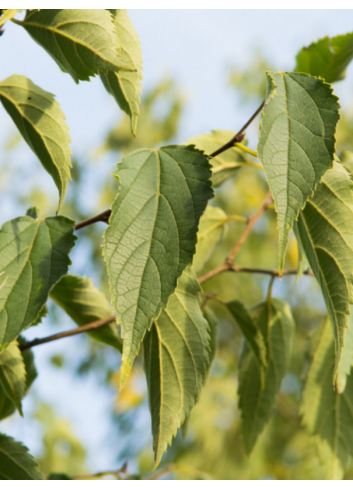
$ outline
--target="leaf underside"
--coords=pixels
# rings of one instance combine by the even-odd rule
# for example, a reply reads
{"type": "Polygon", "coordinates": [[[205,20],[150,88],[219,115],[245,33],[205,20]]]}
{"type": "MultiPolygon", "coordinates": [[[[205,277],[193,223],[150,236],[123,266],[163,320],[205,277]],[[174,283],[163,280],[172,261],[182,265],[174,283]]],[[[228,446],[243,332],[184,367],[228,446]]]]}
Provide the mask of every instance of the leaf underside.
{"type": "Polygon", "coordinates": [[[204,213],[201,217],[197,239],[196,251],[193,260],[193,267],[196,273],[200,273],[211,256],[216,246],[225,238],[227,231],[227,216],[221,208],[208,205],[204,213]]]}
{"type": "Polygon", "coordinates": [[[121,9],[114,13],[114,21],[118,37],[121,45],[120,52],[123,61],[128,65],[133,65],[137,71],[133,72],[121,71],[118,72],[110,71],[105,74],[100,72],[102,81],[107,91],[113,95],[120,108],[130,117],[132,134],[136,137],[137,127],[137,122],[139,114],[140,95],[142,86],[142,67],[143,63],[141,45],[138,35],[126,11],[121,9]]]}
{"type": "Polygon", "coordinates": [[[23,416],[21,401],[25,394],[26,386],[26,374],[25,365],[20,351],[18,347],[17,341],[14,341],[4,350],[0,354],[0,383],[4,391],[8,397],[15,405],[21,416],[23,416]]]}
{"type": "Polygon", "coordinates": [[[346,74],[346,69],[353,58],[353,32],[345,35],[340,35],[332,38],[326,37],[321,39],[317,42],[313,43],[307,48],[303,48],[296,57],[297,64],[295,70],[297,72],[307,73],[311,75],[324,78],[329,84],[344,79],[346,74]]]}
{"type": "Polygon", "coordinates": [[[294,230],[298,241],[305,253],[311,268],[321,288],[329,316],[333,326],[336,340],[336,355],[334,375],[334,381],[339,373],[340,383],[343,382],[344,375],[348,373],[346,362],[339,366],[345,339],[345,333],[349,323],[350,305],[353,301],[353,291],[352,287],[353,275],[353,234],[352,230],[353,210],[353,186],[348,173],[339,163],[335,162],[333,168],[326,173],[317,188],[314,195],[308,202],[304,210],[300,212],[297,224],[294,230]]]}
{"type": "Polygon", "coordinates": [[[317,448],[320,459],[325,468],[327,479],[342,479],[345,471],[348,467],[350,456],[353,456],[353,376],[352,372],[347,378],[346,390],[341,394],[332,388],[332,376],[335,366],[335,351],[333,330],[328,318],[316,333],[321,333],[307,378],[303,396],[302,412],[303,416],[303,421],[317,448]]]}
{"type": "Polygon", "coordinates": [[[313,193],[317,184],[328,169],[332,168],[335,148],[335,130],[339,117],[337,97],[333,95],[331,87],[322,80],[305,74],[282,72],[277,73],[267,72],[269,91],[268,100],[263,111],[258,148],[258,155],[263,164],[275,204],[278,218],[279,236],[279,271],[282,272],[283,268],[289,233],[298,215],[299,210],[303,209],[308,199],[313,193]]]}
{"type": "MultiPolygon", "coordinates": [[[[215,188],[220,185],[226,180],[236,175],[239,169],[247,163],[244,153],[234,146],[214,158],[209,159],[212,166],[212,183],[215,188]]],[[[205,154],[209,155],[228,142],[234,135],[233,131],[223,130],[214,130],[210,133],[206,133],[192,138],[188,141],[189,144],[193,144],[199,149],[205,152],[205,154]]]]}
{"type": "Polygon", "coordinates": [[[59,216],[47,218],[43,221],[35,220],[28,216],[23,216],[7,222],[0,228],[0,279],[2,286],[0,283],[0,351],[18,336],[20,332],[32,324],[37,318],[42,308],[46,302],[51,289],[67,271],[70,262],[68,254],[73,247],[76,238],[73,234],[75,222],[65,217],[59,216]]]}
{"type": "Polygon", "coordinates": [[[209,355],[209,326],[201,311],[199,295],[200,287],[192,270],[188,267],[178,281],[178,285],[174,294],[170,296],[167,307],[161,314],[144,339],[145,368],[148,386],[149,400],[152,422],[153,447],[155,455],[154,471],[158,465],[163,454],[194,405],[205,377],[209,355]]]}
{"type": "Polygon", "coordinates": [[[0,480],[42,480],[43,477],[38,468],[38,465],[35,459],[28,453],[28,449],[21,443],[14,440],[13,438],[3,434],[0,434],[0,480]]]}
{"type": "Polygon", "coordinates": [[[24,20],[17,23],[24,27],[31,37],[50,54],[62,70],[68,72],[77,84],[80,79],[89,81],[90,77],[101,72],[125,70],[134,71],[134,67],[125,63],[119,55],[120,44],[116,32],[111,13],[105,10],[95,9],[43,9],[32,11],[28,11],[24,20]]]}
{"type": "MultiPolygon", "coordinates": [[[[112,315],[112,311],[104,294],[98,289],[94,285],[90,278],[74,276],[68,274],[61,278],[61,279],[50,292],[50,297],[80,326],[99,320],[112,315]]],[[[103,327],[95,331],[90,331],[86,333],[96,340],[114,347],[120,351],[122,350],[122,343],[118,334],[116,321],[103,327]]]]}
{"type": "Polygon", "coordinates": [[[16,125],[22,136],[38,158],[47,172],[51,175],[59,191],[59,211],[64,199],[70,174],[71,160],[70,161],[71,150],[69,145],[71,141],[63,112],[52,94],[43,90],[24,76],[18,75],[13,75],[0,82],[0,99],[4,107],[16,125]]]}
{"type": "Polygon", "coordinates": [[[121,334],[124,341],[120,382],[121,389],[128,375],[142,339],[152,323],[166,306],[170,295],[174,292],[178,278],[186,267],[191,264],[195,249],[199,221],[208,201],[213,195],[209,182],[210,172],[208,160],[202,153],[191,146],[166,146],[156,150],[145,149],[136,151],[119,163],[116,171],[120,184],[120,191],[112,207],[112,212],[104,241],[104,255],[109,273],[113,307],[117,313],[117,321],[121,326],[121,334]]]}
{"type": "Polygon", "coordinates": [[[252,319],[261,331],[266,342],[268,365],[265,372],[265,378],[263,382],[259,365],[253,353],[246,344],[240,360],[239,371],[239,407],[241,411],[243,436],[246,452],[250,454],[260,434],[272,415],[278,391],[289,364],[291,339],[295,328],[294,321],[288,304],[278,299],[272,299],[271,306],[267,302],[258,305],[252,311],[252,319]]]}

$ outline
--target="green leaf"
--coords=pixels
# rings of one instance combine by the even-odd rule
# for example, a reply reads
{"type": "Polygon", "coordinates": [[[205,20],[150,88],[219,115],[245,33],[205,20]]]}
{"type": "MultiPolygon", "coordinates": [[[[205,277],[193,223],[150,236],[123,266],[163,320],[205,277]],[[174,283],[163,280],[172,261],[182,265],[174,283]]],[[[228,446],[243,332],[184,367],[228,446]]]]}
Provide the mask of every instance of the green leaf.
{"type": "Polygon", "coordinates": [[[211,256],[215,248],[226,236],[228,229],[227,227],[228,217],[221,208],[208,205],[204,213],[201,218],[197,238],[196,252],[193,261],[193,267],[196,273],[200,272],[211,256]]]}
{"type": "Polygon", "coordinates": [[[207,367],[207,374],[208,374],[212,366],[213,361],[215,357],[217,349],[217,329],[218,321],[217,317],[214,313],[210,308],[206,308],[203,312],[204,317],[207,321],[209,326],[210,338],[210,344],[209,359],[207,367]]]}
{"type": "MultiPolygon", "coordinates": [[[[22,358],[24,363],[26,376],[25,377],[25,392],[27,393],[31,385],[37,376],[37,372],[34,363],[34,356],[31,350],[27,349],[28,350],[21,351],[22,358]]],[[[13,414],[16,410],[16,406],[6,394],[4,390],[0,384],[0,420],[4,419],[9,416],[13,414]]],[[[21,337],[19,337],[19,344],[25,340],[21,337]]],[[[3,351],[6,352],[7,350],[3,351]]]]}
{"type": "Polygon", "coordinates": [[[50,217],[42,221],[35,220],[28,216],[14,219],[3,224],[0,230],[0,275],[4,280],[0,288],[0,351],[16,338],[18,334],[36,320],[43,306],[46,302],[51,289],[67,271],[70,261],[68,255],[73,246],[76,238],[73,234],[75,222],[63,216],[50,217]]]}
{"type": "Polygon", "coordinates": [[[31,323],[30,327],[31,326],[35,326],[42,323],[42,319],[48,316],[49,313],[47,304],[44,304],[39,313],[35,321],[31,323]]]}
{"type": "Polygon", "coordinates": [[[0,18],[0,27],[7,21],[8,21],[12,18],[17,14],[19,10],[17,9],[5,9],[7,10],[3,12],[0,18]]]}
{"type": "Polygon", "coordinates": [[[304,422],[317,447],[320,459],[324,465],[327,479],[341,479],[348,466],[350,455],[353,456],[353,375],[348,376],[346,390],[341,394],[332,388],[332,376],[335,366],[335,351],[333,331],[328,318],[317,333],[321,333],[307,378],[303,396],[302,413],[304,422]]]}
{"type": "Polygon", "coordinates": [[[264,373],[264,368],[267,367],[266,352],[266,346],[264,337],[258,325],[253,320],[250,314],[243,304],[239,301],[235,300],[225,304],[232,316],[236,321],[239,327],[246,339],[249,346],[252,350],[262,372],[264,373]]]}
{"type": "Polygon", "coordinates": [[[206,375],[209,345],[209,327],[201,311],[199,295],[200,287],[192,270],[188,267],[179,279],[177,288],[174,294],[170,296],[166,310],[162,312],[158,319],[147,334],[144,340],[145,367],[148,387],[149,399],[152,422],[153,448],[155,455],[155,464],[153,470],[157,468],[163,454],[194,405],[206,375]]]}
{"type": "Polygon", "coordinates": [[[42,480],[43,476],[39,470],[37,461],[28,453],[28,448],[21,443],[14,440],[13,438],[3,434],[0,434],[0,480],[42,480]]]}
{"type": "Polygon", "coordinates": [[[126,65],[126,59],[122,60],[119,54],[120,45],[111,13],[105,10],[93,9],[44,9],[33,11],[28,11],[24,20],[15,22],[25,28],[32,38],[50,54],[62,70],[68,72],[77,84],[80,79],[89,81],[89,77],[101,72],[125,70],[132,71],[136,68],[131,64],[126,65]]]}
{"type": "Polygon", "coordinates": [[[298,215],[299,210],[304,208],[307,200],[313,193],[325,172],[332,167],[335,148],[335,128],[339,118],[337,97],[333,95],[331,87],[322,80],[304,74],[281,72],[277,73],[267,72],[269,91],[268,100],[264,108],[260,131],[260,137],[258,147],[258,155],[263,164],[271,191],[273,196],[278,217],[279,237],[279,271],[282,272],[289,233],[298,215]]]}
{"type": "Polygon", "coordinates": [[[21,401],[25,394],[26,386],[26,372],[25,367],[21,353],[18,347],[17,341],[14,341],[4,350],[0,353],[0,383],[4,391],[11,401],[12,400],[21,416],[23,416],[22,406],[21,401]]]}
{"type": "Polygon", "coordinates": [[[338,160],[351,175],[352,177],[353,175],[353,152],[346,150],[345,150],[341,152],[339,156],[339,160],[338,160]]]}
{"type": "Polygon", "coordinates": [[[297,72],[307,73],[311,75],[324,78],[328,83],[332,83],[344,79],[346,74],[346,68],[353,58],[353,32],[345,35],[340,35],[332,38],[326,37],[321,39],[317,42],[312,44],[307,48],[303,48],[296,57],[297,63],[295,70],[297,72]]]}
{"type": "Polygon", "coordinates": [[[142,85],[142,63],[143,65],[141,45],[139,38],[129,17],[126,10],[119,9],[113,12],[115,25],[118,37],[121,44],[121,48],[120,53],[123,61],[128,65],[133,65],[137,71],[133,72],[120,72],[108,71],[106,74],[102,73],[100,75],[103,83],[108,92],[113,95],[120,108],[130,117],[132,134],[136,137],[137,123],[139,112],[140,96],[142,85]]]}
{"type": "Polygon", "coordinates": [[[52,94],[43,90],[24,76],[18,75],[13,75],[0,82],[0,99],[4,107],[13,120],[24,139],[36,155],[45,169],[52,177],[59,191],[60,199],[58,209],[59,211],[64,199],[70,174],[71,160],[70,161],[71,150],[69,145],[71,141],[63,112],[52,94]]]}
{"type": "MultiPolygon", "coordinates": [[[[238,148],[234,147],[209,160],[212,166],[212,183],[214,187],[221,185],[226,180],[236,175],[239,169],[243,166],[249,164],[243,153],[238,148]]],[[[188,140],[188,144],[194,144],[199,149],[205,152],[205,154],[209,155],[229,141],[234,135],[233,131],[223,130],[213,130],[210,134],[208,133],[197,136],[188,140]]]]}
{"type": "Polygon", "coordinates": [[[60,473],[52,473],[48,476],[47,480],[72,480],[72,478],[67,475],[68,474],[60,473]]]}
{"type": "MultiPolygon", "coordinates": [[[[313,197],[308,202],[304,210],[300,212],[299,218],[294,230],[300,245],[304,250],[313,272],[320,286],[334,330],[336,339],[336,356],[334,376],[335,381],[338,371],[344,343],[345,332],[348,325],[350,310],[349,306],[353,301],[353,292],[352,288],[353,276],[353,237],[351,229],[351,224],[353,217],[353,189],[351,180],[347,172],[339,163],[335,162],[333,168],[326,173],[317,188],[313,197]]],[[[341,371],[340,376],[346,372],[341,371]]]]}
{"type": "Polygon", "coordinates": [[[267,366],[265,374],[264,384],[262,383],[261,372],[258,362],[249,347],[245,345],[240,361],[239,380],[239,407],[241,411],[243,436],[246,452],[250,454],[260,434],[272,416],[277,394],[280,388],[282,380],[288,368],[290,356],[290,346],[295,326],[289,305],[278,299],[271,299],[271,305],[267,302],[259,304],[252,311],[252,319],[262,333],[266,341],[267,355],[267,366]]]}
{"type": "Polygon", "coordinates": [[[351,372],[351,368],[353,364],[353,309],[352,305],[350,308],[349,325],[345,335],[345,346],[343,349],[340,364],[338,371],[337,382],[337,388],[339,393],[342,393],[345,389],[346,385],[347,377],[351,372]]]}
{"type": "MultiPolygon", "coordinates": [[[[111,316],[112,312],[108,302],[104,294],[96,288],[90,278],[69,275],[65,275],[54,287],[50,293],[51,298],[80,326],[111,316]]],[[[87,334],[96,340],[114,347],[120,351],[122,350],[122,343],[118,334],[117,325],[115,322],[102,327],[99,330],[87,332],[87,334]]]]}
{"type": "Polygon", "coordinates": [[[310,268],[310,265],[305,255],[305,254],[300,245],[298,241],[297,246],[298,244],[298,262],[296,279],[296,283],[297,285],[299,278],[303,277],[304,272],[310,268]]]}
{"type": "Polygon", "coordinates": [[[104,242],[104,254],[110,279],[113,306],[117,313],[117,321],[121,326],[121,334],[124,341],[120,382],[121,389],[128,375],[142,339],[152,323],[166,306],[170,295],[174,292],[179,277],[187,265],[191,264],[195,249],[199,221],[208,201],[213,195],[209,182],[210,172],[208,160],[202,153],[191,146],[166,146],[156,150],[142,149],[131,154],[119,163],[115,175],[119,179],[120,191],[112,206],[112,211],[104,242]]]}

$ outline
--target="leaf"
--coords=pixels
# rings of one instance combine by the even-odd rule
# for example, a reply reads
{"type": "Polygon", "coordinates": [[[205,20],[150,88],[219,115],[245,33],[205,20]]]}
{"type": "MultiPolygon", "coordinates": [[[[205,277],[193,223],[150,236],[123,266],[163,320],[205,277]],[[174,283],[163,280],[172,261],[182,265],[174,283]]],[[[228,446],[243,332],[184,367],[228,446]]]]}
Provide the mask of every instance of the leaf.
{"type": "Polygon", "coordinates": [[[132,65],[137,70],[133,72],[121,71],[115,72],[109,70],[106,74],[100,73],[101,79],[107,91],[113,95],[120,108],[130,117],[132,134],[136,137],[137,123],[139,112],[140,96],[142,85],[142,63],[143,65],[141,45],[138,35],[126,11],[121,9],[112,12],[117,33],[121,46],[120,52],[122,59],[128,66],[132,65]]]}
{"type": "Polygon", "coordinates": [[[332,165],[335,148],[335,128],[339,118],[337,97],[333,95],[331,87],[322,80],[303,74],[282,72],[276,73],[267,71],[267,78],[269,86],[269,96],[263,111],[258,148],[258,155],[263,164],[271,191],[273,196],[278,217],[279,237],[279,271],[282,272],[289,233],[298,215],[299,210],[303,209],[308,199],[313,193],[322,176],[332,165]]]}
{"type": "Polygon", "coordinates": [[[321,39],[317,42],[313,43],[307,48],[303,48],[296,57],[297,63],[295,70],[297,72],[307,73],[311,75],[324,78],[328,83],[332,83],[344,79],[346,74],[346,68],[353,58],[353,32],[345,35],[340,35],[332,38],[326,37],[321,39]]]}
{"type": "Polygon", "coordinates": [[[46,171],[51,175],[59,191],[60,198],[58,209],[59,211],[64,199],[70,174],[71,160],[70,161],[71,150],[69,145],[71,141],[63,112],[52,94],[43,90],[23,75],[13,75],[0,82],[0,99],[4,107],[16,125],[22,136],[41,162],[46,171]]]}
{"type": "Polygon", "coordinates": [[[72,480],[72,478],[67,475],[68,474],[60,473],[52,473],[48,476],[47,480],[72,480]]]}
{"type": "Polygon", "coordinates": [[[213,195],[209,182],[210,172],[208,160],[202,153],[191,146],[166,146],[156,150],[142,149],[131,154],[119,163],[115,175],[119,178],[120,191],[112,206],[112,211],[104,242],[104,254],[110,279],[113,306],[117,313],[117,321],[121,326],[121,334],[124,341],[120,382],[121,389],[128,375],[142,339],[152,323],[166,306],[170,295],[174,292],[178,278],[186,267],[191,264],[195,248],[199,220],[209,200],[213,195]]]}
{"type": "MultiPolygon", "coordinates": [[[[80,326],[111,316],[112,312],[108,302],[104,294],[96,288],[90,278],[74,276],[67,274],[54,286],[49,296],[80,326]]],[[[122,343],[118,334],[117,328],[117,324],[114,322],[94,331],[87,332],[87,334],[96,340],[114,347],[120,351],[122,350],[122,343]]]]}
{"type": "Polygon", "coordinates": [[[306,426],[309,433],[313,438],[321,461],[324,465],[327,479],[342,479],[349,462],[349,455],[353,456],[353,375],[348,376],[346,390],[341,394],[332,388],[332,376],[335,366],[335,355],[334,338],[330,321],[326,320],[318,332],[321,334],[307,378],[303,396],[302,412],[303,416],[303,422],[306,426]]]}
{"type": "Polygon", "coordinates": [[[39,470],[37,461],[28,453],[28,448],[21,443],[14,440],[13,438],[3,434],[0,434],[0,480],[42,480],[43,476],[39,470]]]}
{"type": "Polygon", "coordinates": [[[352,314],[353,310],[353,306],[350,307],[349,326],[345,335],[345,346],[343,349],[340,364],[338,371],[337,382],[337,389],[340,394],[345,390],[346,385],[347,377],[351,372],[351,368],[353,365],[353,316],[352,314]]]}
{"type": "Polygon", "coordinates": [[[207,367],[207,374],[208,374],[212,366],[213,361],[215,357],[217,349],[217,329],[218,321],[217,317],[210,308],[206,308],[203,312],[203,316],[207,321],[209,326],[210,340],[210,344],[209,359],[207,367]]]}
{"type": "Polygon", "coordinates": [[[31,323],[30,327],[31,326],[35,326],[42,323],[42,319],[46,317],[49,313],[48,309],[47,304],[44,304],[39,313],[35,321],[31,323]]]}
{"type": "Polygon", "coordinates": [[[17,341],[14,341],[4,350],[0,353],[0,383],[4,391],[9,398],[15,405],[21,416],[23,416],[22,406],[21,401],[25,394],[26,384],[26,372],[25,367],[21,353],[18,347],[17,341]]]}
{"type": "Polygon", "coordinates": [[[296,283],[297,285],[299,278],[303,277],[304,272],[310,268],[310,265],[299,243],[297,243],[298,245],[298,262],[296,278],[296,283]]]}
{"type": "MultiPolygon", "coordinates": [[[[215,157],[210,159],[210,162],[212,166],[212,183],[214,187],[221,185],[226,180],[236,175],[239,169],[243,166],[248,164],[247,160],[242,152],[237,148],[233,147],[215,157]]],[[[234,132],[226,130],[213,130],[211,134],[206,133],[187,140],[189,144],[194,144],[198,149],[204,151],[208,156],[212,153],[228,142],[234,136],[234,132]]]]}
{"type": "Polygon", "coordinates": [[[75,222],[63,216],[50,217],[42,221],[35,220],[28,216],[14,219],[3,224],[0,230],[0,274],[3,274],[4,281],[0,291],[0,351],[4,348],[35,320],[46,302],[51,289],[67,271],[70,261],[68,255],[73,246],[76,238],[73,234],[75,222]]]}
{"type": "MultiPolygon", "coordinates": [[[[37,372],[34,363],[34,356],[31,350],[27,349],[28,350],[21,351],[21,353],[25,368],[25,392],[26,394],[31,385],[37,376],[37,372]]],[[[6,394],[4,390],[0,384],[0,420],[4,419],[12,414],[17,410],[15,405],[6,394]]],[[[19,341],[20,343],[24,341],[23,337],[19,337],[19,341]]],[[[3,353],[7,351],[5,349],[3,353]]]]}
{"type": "Polygon", "coordinates": [[[149,401],[152,420],[153,449],[155,454],[155,462],[153,470],[157,468],[163,454],[191,409],[194,405],[206,375],[209,345],[209,326],[202,314],[200,307],[199,293],[201,289],[191,268],[184,270],[183,275],[179,278],[177,288],[174,294],[170,296],[166,310],[162,312],[158,319],[147,334],[144,340],[145,367],[148,387],[149,401]]]}
{"type": "Polygon", "coordinates": [[[290,346],[295,326],[289,305],[278,299],[272,299],[270,304],[266,302],[260,304],[253,309],[251,315],[254,322],[261,331],[266,341],[267,355],[267,361],[268,365],[265,374],[264,385],[262,385],[261,373],[258,363],[249,347],[246,345],[240,360],[239,373],[239,407],[241,411],[243,436],[246,452],[250,455],[259,435],[263,430],[266,424],[271,418],[275,403],[277,394],[280,388],[282,380],[288,368],[290,356],[290,346]]]}
{"type": "Polygon", "coordinates": [[[221,208],[208,205],[204,213],[201,218],[197,238],[196,252],[193,261],[193,267],[196,273],[200,272],[211,256],[215,248],[225,237],[228,230],[227,226],[228,218],[227,216],[221,208]]]}
{"type": "Polygon", "coordinates": [[[259,366],[263,373],[266,366],[267,368],[266,351],[266,346],[264,337],[258,325],[254,322],[245,306],[239,301],[235,300],[225,304],[228,310],[236,321],[240,329],[241,330],[254,354],[259,366]]]}
{"type": "Polygon", "coordinates": [[[351,175],[352,177],[353,173],[353,152],[346,150],[340,153],[339,161],[343,166],[351,175]]]}
{"type": "Polygon", "coordinates": [[[14,17],[18,12],[18,10],[16,9],[6,9],[2,14],[0,18],[0,27],[7,21],[14,17]]]}
{"type": "Polygon", "coordinates": [[[32,38],[48,52],[57,63],[62,70],[68,72],[77,84],[81,80],[89,81],[89,77],[102,72],[125,70],[134,71],[134,66],[126,64],[126,59],[122,60],[119,54],[119,42],[111,13],[105,10],[93,9],[44,9],[37,11],[27,12],[25,20],[15,22],[25,28],[32,38]]]}
{"type": "Polygon", "coordinates": [[[330,319],[334,329],[336,340],[336,357],[334,375],[334,381],[337,376],[344,343],[345,332],[348,325],[350,312],[349,306],[353,301],[352,283],[353,279],[353,236],[351,228],[351,224],[353,217],[353,187],[348,173],[339,163],[335,162],[333,168],[326,173],[317,188],[313,197],[308,202],[304,210],[300,212],[297,224],[294,229],[296,237],[304,251],[322,292],[330,319]]]}

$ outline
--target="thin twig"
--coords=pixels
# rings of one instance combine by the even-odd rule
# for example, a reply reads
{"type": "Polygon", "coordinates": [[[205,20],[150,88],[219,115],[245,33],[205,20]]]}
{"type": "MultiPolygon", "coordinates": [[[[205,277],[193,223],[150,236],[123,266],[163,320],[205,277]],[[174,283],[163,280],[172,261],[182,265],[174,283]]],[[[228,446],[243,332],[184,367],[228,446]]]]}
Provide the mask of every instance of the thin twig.
{"type": "Polygon", "coordinates": [[[272,200],[271,192],[268,192],[264,202],[258,211],[254,215],[249,217],[247,226],[246,227],[235,246],[229,254],[226,260],[228,262],[233,262],[236,255],[242,246],[245,240],[249,234],[255,224],[261,216],[266,210],[269,204],[271,204],[272,200]]]}
{"type": "Polygon", "coordinates": [[[110,316],[100,320],[89,323],[81,327],[76,328],[68,331],[56,334],[50,336],[19,344],[19,349],[23,351],[24,350],[31,348],[35,346],[53,341],[63,338],[72,336],[86,332],[99,329],[108,324],[116,320],[115,315],[110,316]]]}
{"type": "Polygon", "coordinates": [[[75,230],[77,230],[96,222],[100,222],[99,221],[107,223],[111,214],[111,210],[109,209],[93,217],[80,222],[75,226],[75,230]]]}

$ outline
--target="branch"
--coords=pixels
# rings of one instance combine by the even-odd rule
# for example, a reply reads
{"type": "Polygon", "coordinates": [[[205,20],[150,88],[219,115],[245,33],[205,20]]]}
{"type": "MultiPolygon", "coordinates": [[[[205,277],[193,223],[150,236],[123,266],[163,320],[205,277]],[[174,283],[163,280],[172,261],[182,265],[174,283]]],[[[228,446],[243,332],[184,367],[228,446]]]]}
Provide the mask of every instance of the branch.
{"type": "Polygon", "coordinates": [[[76,328],[68,331],[56,334],[50,336],[19,344],[19,349],[22,351],[33,347],[39,345],[53,341],[63,338],[73,336],[85,332],[99,329],[108,324],[112,322],[117,318],[113,315],[108,317],[89,323],[81,327],[76,328]]]}
{"type": "MultiPolygon", "coordinates": [[[[265,100],[256,111],[246,123],[230,141],[208,156],[213,158],[218,155],[230,148],[234,146],[235,143],[240,143],[244,139],[245,135],[245,131],[252,122],[261,111],[264,108],[265,100]]],[[[109,209],[93,217],[78,223],[75,227],[75,230],[78,230],[86,226],[96,222],[102,221],[107,223],[111,214],[111,210],[109,209]]],[[[262,169],[259,165],[253,164],[262,169]]]]}
{"type": "Polygon", "coordinates": [[[111,214],[111,210],[109,209],[93,217],[78,223],[75,227],[75,230],[77,230],[96,222],[100,222],[99,221],[107,223],[111,214]]]}
{"type": "MultiPolygon", "coordinates": [[[[261,274],[270,275],[274,277],[279,277],[279,271],[277,270],[266,269],[258,268],[244,267],[240,267],[233,263],[229,263],[227,262],[216,268],[212,270],[197,280],[201,284],[222,273],[229,271],[235,273],[242,273],[261,274]]],[[[283,275],[297,275],[297,269],[289,269],[287,270],[283,270],[283,275]]],[[[305,275],[313,276],[313,272],[309,269],[302,273],[305,275]]]]}
{"type": "Polygon", "coordinates": [[[264,107],[265,101],[263,101],[259,108],[256,111],[251,117],[237,133],[230,141],[214,152],[209,155],[214,158],[215,157],[221,153],[234,146],[234,144],[239,143],[244,139],[245,135],[245,131],[264,107]]]}

